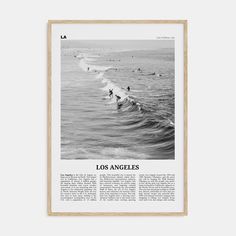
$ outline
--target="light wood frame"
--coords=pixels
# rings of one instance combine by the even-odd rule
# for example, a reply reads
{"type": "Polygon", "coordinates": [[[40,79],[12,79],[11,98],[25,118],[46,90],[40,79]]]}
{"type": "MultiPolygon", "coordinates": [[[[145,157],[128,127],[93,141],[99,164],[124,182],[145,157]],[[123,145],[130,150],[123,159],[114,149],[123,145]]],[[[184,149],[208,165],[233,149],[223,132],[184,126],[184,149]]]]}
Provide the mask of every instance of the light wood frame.
{"type": "Polygon", "coordinates": [[[188,182],[187,174],[188,176],[187,159],[187,144],[188,135],[187,130],[188,126],[187,121],[188,100],[187,89],[187,72],[188,74],[187,61],[188,50],[187,41],[187,20],[48,20],[48,33],[47,38],[48,42],[47,49],[47,68],[48,72],[47,74],[48,78],[47,93],[48,98],[47,101],[47,212],[49,216],[186,216],[188,213],[188,182]],[[51,120],[52,116],[51,111],[51,41],[52,25],[55,24],[182,24],[184,29],[184,94],[184,181],[184,207],[183,212],[52,212],[51,205],[51,170],[52,166],[51,164],[52,160],[51,153],[51,120]]]}

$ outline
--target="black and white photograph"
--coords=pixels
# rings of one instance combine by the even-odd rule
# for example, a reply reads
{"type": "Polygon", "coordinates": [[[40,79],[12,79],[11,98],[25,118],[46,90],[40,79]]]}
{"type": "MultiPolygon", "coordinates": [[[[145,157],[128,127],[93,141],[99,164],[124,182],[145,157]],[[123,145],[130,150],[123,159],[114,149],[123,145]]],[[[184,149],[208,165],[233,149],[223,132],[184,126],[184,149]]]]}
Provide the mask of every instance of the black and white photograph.
{"type": "Polygon", "coordinates": [[[127,159],[156,160],[175,159],[175,43],[174,39],[138,40],[69,40],[64,34],[61,38],[61,159],[65,160],[88,159],[127,159]]]}

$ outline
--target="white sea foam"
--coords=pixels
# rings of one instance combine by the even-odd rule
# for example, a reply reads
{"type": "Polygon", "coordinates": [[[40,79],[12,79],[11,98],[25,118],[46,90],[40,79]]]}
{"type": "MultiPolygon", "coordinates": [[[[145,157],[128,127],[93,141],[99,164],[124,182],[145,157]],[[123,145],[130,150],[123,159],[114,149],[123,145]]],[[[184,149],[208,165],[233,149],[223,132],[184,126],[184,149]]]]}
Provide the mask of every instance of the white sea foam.
{"type": "Polygon", "coordinates": [[[170,125],[173,126],[174,126],[174,124],[169,118],[168,120],[170,125]]]}
{"type": "Polygon", "coordinates": [[[101,72],[95,76],[97,77],[95,78],[99,79],[103,78],[104,74],[104,72],[101,72]]]}
{"type": "Polygon", "coordinates": [[[116,95],[120,97],[120,102],[124,101],[126,99],[133,100],[129,98],[130,97],[126,94],[126,90],[122,88],[121,88],[114,83],[108,79],[104,77],[104,75],[105,71],[106,71],[112,68],[113,67],[108,66],[92,65],[87,62],[96,61],[96,56],[90,56],[92,55],[85,57],[80,60],[79,65],[82,70],[88,72],[95,72],[93,71],[100,72],[96,75],[96,79],[101,79],[102,83],[106,84],[105,85],[102,89],[102,90],[107,92],[108,94],[109,90],[112,90],[113,91],[113,95],[110,99],[110,104],[112,103],[116,103],[116,95]]]}
{"type": "Polygon", "coordinates": [[[126,149],[127,148],[104,148],[101,152],[102,157],[109,158],[112,156],[113,158],[118,159],[122,158],[123,159],[147,159],[148,155],[146,154],[140,153],[126,149]]]}
{"type": "MultiPolygon", "coordinates": [[[[88,64],[88,60],[87,58],[82,58],[79,63],[80,68],[84,71],[89,71],[87,72],[95,71],[99,71],[97,72],[104,71],[105,71],[111,68],[112,67],[110,67],[95,65],[88,64]]],[[[89,59],[91,62],[91,60],[95,61],[96,60],[91,58],[89,59]]]]}
{"type": "Polygon", "coordinates": [[[84,71],[87,71],[88,67],[88,65],[85,60],[84,58],[80,60],[79,63],[80,68],[84,71]]]}
{"type": "Polygon", "coordinates": [[[113,97],[110,102],[110,103],[114,103],[116,102],[116,98],[115,95],[117,95],[121,97],[120,101],[122,101],[126,98],[128,98],[128,96],[125,92],[125,90],[119,87],[112,82],[108,79],[103,77],[102,79],[102,83],[106,84],[105,87],[102,88],[103,91],[109,91],[110,88],[113,92],[113,97]]]}
{"type": "Polygon", "coordinates": [[[98,71],[99,73],[96,77],[97,79],[101,79],[102,83],[106,84],[105,87],[102,88],[103,91],[109,91],[109,89],[113,90],[113,97],[110,101],[111,103],[115,103],[116,102],[116,98],[115,95],[117,95],[121,97],[121,101],[122,101],[129,96],[125,93],[125,90],[119,87],[112,82],[108,79],[104,77],[104,75],[105,71],[106,71],[112,68],[112,67],[96,65],[89,64],[88,61],[95,61],[95,59],[90,57],[88,58],[82,58],[79,63],[80,68],[84,71],[90,72],[94,71],[98,71]]]}

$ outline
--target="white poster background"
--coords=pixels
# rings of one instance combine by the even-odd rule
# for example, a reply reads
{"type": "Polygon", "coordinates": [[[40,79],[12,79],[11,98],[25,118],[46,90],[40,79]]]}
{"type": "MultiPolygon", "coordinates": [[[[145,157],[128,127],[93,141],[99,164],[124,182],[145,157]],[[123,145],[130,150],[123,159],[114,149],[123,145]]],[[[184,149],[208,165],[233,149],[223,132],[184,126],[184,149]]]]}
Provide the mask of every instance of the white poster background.
{"type": "Polygon", "coordinates": [[[183,28],[183,24],[53,24],[52,27],[52,115],[52,188],[51,200],[52,212],[183,212],[184,202],[184,173],[183,169],[184,163],[184,122],[184,51],[183,28]],[[154,40],[175,39],[175,160],[60,160],[60,120],[61,116],[60,111],[61,91],[61,46],[60,48],[61,35],[66,35],[67,39],[82,40],[141,40],[147,39],[154,40]],[[152,174],[171,173],[175,174],[175,201],[171,202],[145,201],[125,202],[107,201],[103,202],[98,201],[94,202],[82,201],[60,201],[60,173],[103,174],[101,173],[126,174],[152,174]],[[96,165],[105,165],[122,164],[139,165],[139,170],[125,171],[120,171],[96,170],[96,165]]]}

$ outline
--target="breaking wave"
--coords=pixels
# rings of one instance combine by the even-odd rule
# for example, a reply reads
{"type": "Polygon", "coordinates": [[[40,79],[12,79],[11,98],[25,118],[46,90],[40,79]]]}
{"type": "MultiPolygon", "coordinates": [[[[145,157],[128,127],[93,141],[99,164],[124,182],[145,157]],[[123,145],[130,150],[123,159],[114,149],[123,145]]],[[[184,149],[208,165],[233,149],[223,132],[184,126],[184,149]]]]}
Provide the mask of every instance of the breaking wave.
{"type": "MultiPolygon", "coordinates": [[[[142,133],[142,144],[144,144],[148,147],[152,147],[152,150],[161,150],[168,154],[173,154],[174,150],[174,134],[175,136],[174,122],[167,116],[158,112],[158,108],[157,104],[147,104],[144,102],[142,102],[142,98],[137,98],[130,92],[126,89],[121,87],[117,84],[106,78],[106,72],[114,68],[107,66],[103,66],[91,64],[91,63],[96,61],[96,59],[92,57],[82,57],[79,62],[79,65],[82,70],[89,73],[91,72],[95,72],[95,78],[102,81],[101,82],[104,86],[101,88],[104,92],[107,103],[111,105],[114,104],[120,112],[123,112],[126,116],[124,120],[122,120],[121,124],[126,131],[132,131],[139,130],[144,133],[142,133]],[[113,90],[113,95],[111,96],[108,95],[109,90],[113,90]],[[118,101],[116,95],[121,98],[118,101]]],[[[119,156],[123,153],[123,149],[104,149],[102,154],[105,155],[109,154],[110,155],[119,156]]],[[[127,157],[127,152],[125,152],[125,154],[127,157]]]]}

